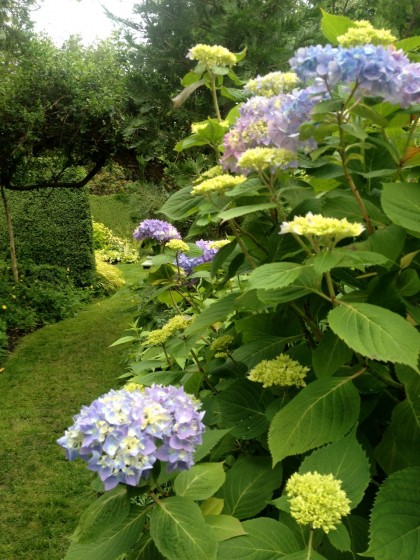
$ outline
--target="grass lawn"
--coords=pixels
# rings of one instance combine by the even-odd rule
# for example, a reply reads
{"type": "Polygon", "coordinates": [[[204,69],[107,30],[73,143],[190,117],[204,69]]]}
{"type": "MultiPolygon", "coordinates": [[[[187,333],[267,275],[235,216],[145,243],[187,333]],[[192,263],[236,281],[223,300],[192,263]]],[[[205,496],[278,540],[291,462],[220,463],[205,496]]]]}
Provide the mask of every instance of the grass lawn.
{"type": "MultiPolygon", "coordinates": [[[[121,362],[125,346],[109,347],[128,326],[134,313],[130,290],[126,286],[110,298],[90,305],[75,317],[46,327],[25,337],[6,362],[4,372],[0,374],[0,560],[62,560],[69,543],[68,536],[74,529],[80,514],[93,499],[94,493],[89,487],[92,475],[81,461],[67,462],[63,449],[56,444],[56,440],[72,422],[72,416],[78,412],[83,404],[87,404],[111,388],[119,385],[117,378],[125,369],[121,362]]],[[[134,283],[139,265],[120,265],[128,284],[134,283]]]]}

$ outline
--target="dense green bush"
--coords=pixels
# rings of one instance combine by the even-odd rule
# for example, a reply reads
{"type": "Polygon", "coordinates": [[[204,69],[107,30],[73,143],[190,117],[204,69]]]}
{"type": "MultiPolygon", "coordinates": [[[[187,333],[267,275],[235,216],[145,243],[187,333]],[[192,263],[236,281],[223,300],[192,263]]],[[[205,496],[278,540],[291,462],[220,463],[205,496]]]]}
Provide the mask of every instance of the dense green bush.
{"type": "Polygon", "coordinates": [[[138,252],[131,243],[127,240],[122,239],[113,234],[113,232],[103,224],[93,221],[93,238],[94,248],[96,252],[96,269],[98,273],[98,262],[107,262],[112,264],[121,263],[133,263],[138,261],[139,256],[138,252]]]}
{"type": "MultiPolygon", "coordinates": [[[[92,283],[94,268],[94,261],[92,243],[92,229],[89,203],[86,190],[74,189],[52,189],[24,192],[8,192],[9,205],[14,227],[16,248],[18,262],[29,259],[38,264],[49,264],[66,268],[77,285],[86,286],[92,283]]],[[[9,254],[9,248],[5,222],[2,211],[0,223],[0,257],[7,259],[9,254]]]]}

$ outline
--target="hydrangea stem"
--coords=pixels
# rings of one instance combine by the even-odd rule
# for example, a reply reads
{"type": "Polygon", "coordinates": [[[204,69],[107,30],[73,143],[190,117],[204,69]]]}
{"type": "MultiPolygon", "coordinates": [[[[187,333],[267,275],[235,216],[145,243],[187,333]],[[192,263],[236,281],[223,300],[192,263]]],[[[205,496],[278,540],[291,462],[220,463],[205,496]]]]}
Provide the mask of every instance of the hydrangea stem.
{"type": "Polygon", "coordinates": [[[314,530],[311,528],[310,530],[308,542],[308,548],[307,553],[306,560],[310,560],[311,559],[311,555],[313,543],[314,530]]]}
{"type": "Polygon", "coordinates": [[[255,261],[249,253],[249,252],[239,233],[238,228],[237,230],[238,226],[234,219],[230,219],[229,222],[230,227],[236,238],[241,249],[250,265],[252,269],[256,269],[257,265],[255,261]]]}

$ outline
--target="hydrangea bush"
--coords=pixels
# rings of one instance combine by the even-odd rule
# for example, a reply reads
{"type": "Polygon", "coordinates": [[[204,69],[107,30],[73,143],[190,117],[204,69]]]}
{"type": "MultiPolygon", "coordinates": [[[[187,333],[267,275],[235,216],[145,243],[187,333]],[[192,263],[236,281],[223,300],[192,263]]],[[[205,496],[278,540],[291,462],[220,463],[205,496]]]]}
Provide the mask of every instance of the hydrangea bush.
{"type": "MultiPolygon", "coordinates": [[[[178,105],[200,86],[210,90],[216,114],[192,127],[192,134],[178,143],[177,150],[206,145],[210,169],[171,197],[161,209],[167,222],[140,224],[134,237],[157,241],[147,276],[155,297],[172,308],[175,316],[159,329],[137,331],[135,336],[121,338],[117,343],[131,342],[129,376],[134,391],[113,391],[82,411],[60,443],[98,472],[107,490],[83,515],[66,558],[70,560],[114,560],[123,553],[126,559],[213,560],[356,560],[412,560],[420,556],[419,521],[420,431],[418,421],[420,402],[419,352],[420,250],[420,138],[418,126],[420,102],[419,37],[399,41],[385,30],[376,30],[369,24],[323,13],[322,28],[330,44],[299,49],[290,62],[292,73],[258,76],[243,89],[234,69],[246,53],[231,53],[221,46],[197,45],[187,54],[197,65],[182,80],[186,90],[175,100],[178,105]],[[191,221],[189,235],[183,240],[171,222],[191,221]],[[209,226],[222,232],[220,242],[200,239],[209,226]],[[224,116],[219,109],[220,95],[238,103],[224,116]]],[[[104,491],[96,479],[94,488],[104,491]]]]}

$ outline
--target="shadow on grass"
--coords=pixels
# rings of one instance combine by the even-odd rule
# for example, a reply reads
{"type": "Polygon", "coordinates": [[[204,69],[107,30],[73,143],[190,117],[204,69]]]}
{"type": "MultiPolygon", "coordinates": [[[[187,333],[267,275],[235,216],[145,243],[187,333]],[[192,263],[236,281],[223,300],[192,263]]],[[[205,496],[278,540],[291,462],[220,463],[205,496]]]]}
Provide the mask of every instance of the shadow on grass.
{"type": "Polygon", "coordinates": [[[92,475],[81,462],[67,462],[63,451],[55,442],[72,422],[72,416],[78,413],[81,407],[119,384],[117,377],[125,370],[122,361],[125,346],[109,347],[131,323],[135,310],[129,285],[134,283],[139,270],[139,265],[120,265],[128,284],[110,298],[91,304],[75,317],[43,328],[25,337],[6,362],[4,371],[0,376],[0,560],[62,560],[69,545],[68,537],[74,529],[80,514],[93,499],[94,493],[89,487],[92,475]]]}

